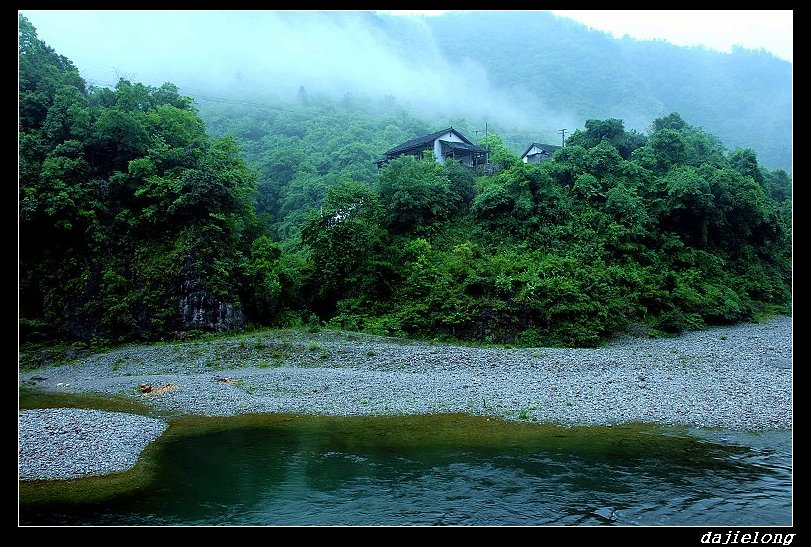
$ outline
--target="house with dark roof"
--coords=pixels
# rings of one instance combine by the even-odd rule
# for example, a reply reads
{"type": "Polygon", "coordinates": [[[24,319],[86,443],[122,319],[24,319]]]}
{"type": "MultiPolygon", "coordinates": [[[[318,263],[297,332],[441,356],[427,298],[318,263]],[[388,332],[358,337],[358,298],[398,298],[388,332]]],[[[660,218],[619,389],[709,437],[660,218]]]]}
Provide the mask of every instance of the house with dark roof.
{"type": "Polygon", "coordinates": [[[555,151],[561,148],[561,146],[532,142],[529,146],[527,150],[522,154],[521,159],[524,163],[540,163],[549,160],[555,151]]]}
{"type": "Polygon", "coordinates": [[[464,165],[473,167],[486,164],[488,150],[475,145],[458,131],[451,127],[443,130],[407,141],[385,152],[377,161],[379,167],[391,160],[403,155],[411,155],[423,160],[423,153],[427,150],[432,150],[437,161],[443,165],[448,157],[459,161],[464,165]]]}

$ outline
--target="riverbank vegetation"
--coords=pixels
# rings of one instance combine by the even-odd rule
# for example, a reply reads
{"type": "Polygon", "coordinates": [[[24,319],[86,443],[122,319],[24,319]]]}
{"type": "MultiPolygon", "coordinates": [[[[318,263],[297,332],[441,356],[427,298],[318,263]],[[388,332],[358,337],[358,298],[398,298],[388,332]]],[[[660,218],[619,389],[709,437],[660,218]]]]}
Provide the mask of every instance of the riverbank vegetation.
{"type": "Polygon", "coordinates": [[[38,39],[32,25],[21,15],[19,51],[19,208],[20,336],[23,343],[64,341],[100,344],[185,338],[191,333],[240,329],[261,325],[319,329],[322,325],[377,334],[531,345],[595,346],[624,331],[675,332],[755,319],[765,313],[791,313],[792,181],[788,172],[763,168],[752,149],[726,150],[719,140],[675,113],[653,120],[648,133],[626,130],[622,119],[588,120],[547,163],[524,165],[496,132],[481,140],[501,170],[489,176],[454,163],[398,158],[379,170],[374,161],[385,149],[437,129],[433,122],[416,119],[390,98],[373,102],[349,95],[338,101],[301,92],[283,109],[252,103],[214,103],[199,107],[169,82],[157,88],[121,79],[113,89],[88,86],[71,62],[38,39]]]}

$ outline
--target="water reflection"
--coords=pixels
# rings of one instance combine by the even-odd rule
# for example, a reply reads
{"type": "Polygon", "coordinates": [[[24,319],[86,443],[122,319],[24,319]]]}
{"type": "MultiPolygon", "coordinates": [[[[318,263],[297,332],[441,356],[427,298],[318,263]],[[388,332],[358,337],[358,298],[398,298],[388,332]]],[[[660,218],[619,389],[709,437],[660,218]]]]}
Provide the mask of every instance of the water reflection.
{"type": "Polygon", "coordinates": [[[152,487],[136,495],[92,505],[57,505],[21,508],[22,524],[188,524],[503,525],[717,525],[730,526],[791,524],[791,432],[773,432],[766,436],[720,431],[677,432],[644,428],[639,429],[578,428],[496,438],[496,442],[437,434],[429,436],[414,418],[396,431],[390,421],[309,418],[180,438],[166,443],[159,452],[160,469],[152,487]]]}

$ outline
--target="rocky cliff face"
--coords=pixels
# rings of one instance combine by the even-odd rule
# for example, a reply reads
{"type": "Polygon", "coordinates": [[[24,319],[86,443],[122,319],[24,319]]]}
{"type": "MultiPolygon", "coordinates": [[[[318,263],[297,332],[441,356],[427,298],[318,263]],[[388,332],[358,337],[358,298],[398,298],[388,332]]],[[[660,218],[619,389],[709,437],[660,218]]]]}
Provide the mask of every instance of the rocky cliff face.
{"type": "Polygon", "coordinates": [[[245,318],[241,308],[233,303],[225,301],[203,286],[197,281],[184,282],[182,294],[179,301],[179,310],[181,318],[181,326],[183,330],[209,330],[219,332],[245,327],[245,318]]]}

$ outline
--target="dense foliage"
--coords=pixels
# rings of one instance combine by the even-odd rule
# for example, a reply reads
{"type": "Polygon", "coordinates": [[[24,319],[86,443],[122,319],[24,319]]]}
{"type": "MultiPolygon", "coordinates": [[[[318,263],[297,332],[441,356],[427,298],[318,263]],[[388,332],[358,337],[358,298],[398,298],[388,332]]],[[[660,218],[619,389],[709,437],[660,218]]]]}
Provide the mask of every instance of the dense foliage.
{"type": "Polygon", "coordinates": [[[589,119],[550,160],[538,165],[525,165],[492,133],[484,141],[501,170],[488,176],[453,162],[397,158],[378,170],[374,160],[391,146],[441,128],[413,118],[390,97],[379,103],[348,95],[340,101],[308,96],[304,88],[285,105],[238,102],[203,104],[200,115],[216,139],[208,137],[198,114],[170,83],[156,89],[122,80],[114,89],[87,89],[70,62],[40,42],[26,20],[20,19],[20,296],[23,333],[41,332],[64,338],[153,339],[184,330],[234,328],[246,322],[261,325],[321,324],[385,334],[545,345],[596,345],[614,333],[640,328],[672,332],[752,319],[762,313],[791,311],[791,175],[761,168],[752,149],[726,150],[720,140],[673,114],[654,120],[647,134],[627,130],[620,119],[589,119]]]}
{"type": "Polygon", "coordinates": [[[123,80],[113,89],[87,87],[71,62],[40,41],[30,23],[21,15],[19,25],[19,153],[20,312],[22,336],[53,335],[75,339],[159,338],[168,332],[193,328],[227,328],[243,323],[239,294],[251,280],[245,265],[256,225],[254,220],[255,176],[246,167],[232,138],[209,140],[189,98],[181,96],[171,83],[155,88],[123,80]]]}
{"type": "Polygon", "coordinates": [[[207,106],[202,112],[223,133],[240,126],[249,163],[257,165],[274,192],[263,195],[260,182],[260,203],[270,196],[281,205],[273,209],[275,233],[288,259],[284,278],[298,280],[285,291],[291,304],[339,327],[388,334],[456,338],[532,344],[595,345],[614,332],[641,326],[668,332],[751,319],[764,311],[789,311],[791,295],[791,175],[761,168],[752,149],[726,150],[719,140],[673,114],[655,120],[648,135],[626,130],[621,119],[589,120],[550,161],[539,165],[525,165],[492,133],[486,143],[503,169],[492,177],[456,164],[398,158],[375,173],[372,153],[437,128],[422,127],[401,114],[380,117],[377,104],[365,109],[325,102],[319,106],[310,101],[308,108],[251,115],[240,106],[207,106]],[[361,127],[368,131],[363,142],[378,142],[357,165],[343,161],[343,151],[361,127]],[[300,158],[285,164],[267,162],[267,158],[300,158]],[[396,130],[401,119],[408,122],[411,134],[396,130]],[[297,136],[282,145],[275,134],[297,136]]]}
{"type": "Polygon", "coordinates": [[[424,19],[439,49],[456,64],[470,58],[485,67],[490,80],[502,86],[527,89],[533,98],[527,107],[547,112],[553,119],[561,112],[571,113],[576,120],[592,118],[624,118],[627,127],[646,128],[650,120],[674,111],[721,138],[727,147],[753,148],[766,166],[792,170],[792,65],[765,52],[735,49],[729,54],[696,47],[679,47],[664,41],[646,41],[629,38],[617,39],[570,20],[557,17],[547,12],[452,12],[424,19]],[[486,54],[481,48],[458,47],[462,44],[486,44],[486,54]]]}

